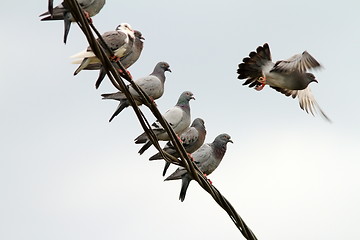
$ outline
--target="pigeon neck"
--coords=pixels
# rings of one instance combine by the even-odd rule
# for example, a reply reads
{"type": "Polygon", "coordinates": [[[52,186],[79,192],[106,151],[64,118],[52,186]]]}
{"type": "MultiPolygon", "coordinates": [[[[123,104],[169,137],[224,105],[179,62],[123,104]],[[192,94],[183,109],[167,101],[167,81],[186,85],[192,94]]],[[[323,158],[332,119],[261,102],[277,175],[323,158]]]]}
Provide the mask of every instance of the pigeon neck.
{"type": "Polygon", "coordinates": [[[221,160],[223,157],[225,153],[227,148],[225,143],[219,142],[221,143],[217,142],[214,142],[212,143],[213,147],[214,154],[216,158],[221,160]]]}
{"type": "Polygon", "coordinates": [[[180,99],[179,99],[176,105],[184,110],[185,112],[190,113],[190,107],[189,102],[188,100],[180,99]]]}
{"type": "Polygon", "coordinates": [[[165,74],[165,73],[162,69],[160,70],[155,69],[151,75],[158,77],[161,81],[161,82],[165,82],[166,79],[165,74]]]}
{"type": "Polygon", "coordinates": [[[142,43],[141,39],[137,38],[135,40],[135,44],[138,51],[142,51],[143,47],[143,41],[142,43]]]}

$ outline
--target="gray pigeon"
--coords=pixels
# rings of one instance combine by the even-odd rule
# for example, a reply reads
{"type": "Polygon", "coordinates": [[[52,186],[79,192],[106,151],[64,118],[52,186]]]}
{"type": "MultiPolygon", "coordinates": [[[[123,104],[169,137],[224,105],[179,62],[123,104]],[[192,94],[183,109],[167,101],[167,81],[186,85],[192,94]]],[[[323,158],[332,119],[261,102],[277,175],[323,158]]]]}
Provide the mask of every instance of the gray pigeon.
{"type": "MultiPolygon", "coordinates": [[[[164,83],[166,78],[165,75],[165,71],[171,72],[169,64],[165,62],[159,62],[155,67],[152,73],[148,76],[138,79],[134,81],[148,96],[154,100],[158,99],[163,95],[164,91],[164,83]]],[[[113,118],[117,116],[122,110],[131,105],[127,99],[125,94],[120,91],[119,92],[107,94],[102,94],[103,99],[112,99],[120,101],[120,102],[116,110],[109,120],[110,123],[113,118]]],[[[138,106],[143,104],[141,98],[131,85],[128,85],[129,92],[131,93],[135,100],[138,106]]]]}
{"type": "MultiPolygon", "coordinates": [[[[192,92],[188,91],[184,91],[180,96],[177,103],[174,107],[170,109],[163,115],[164,119],[168,122],[176,134],[181,135],[189,126],[191,121],[190,108],[189,102],[191,99],[195,99],[192,92]]],[[[152,124],[152,129],[156,135],[159,140],[165,141],[169,141],[170,139],[166,131],[158,121],[157,121],[152,124]]],[[[145,132],[140,135],[134,140],[136,144],[141,144],[145,143],[141,149],[139,150],[139,154],[141,154],[147,150],[152,144],[148,137],[145,132]]]]}
{"type": "MultiPolygon", "coordinates": [[[[204,124],[204,120],[200,118],[196,118],[193,122],[190,127],[185,130],[180,136],[180,140],[182,141],[182,144],[186,151],[189,155],[192,158],[191,153],[195,152],[198,149],[203,145],[205,139],[206,133],[205,125],[204,124]]],[[[165,146],[163,149],[164,151],[177,158],[180,157],[174,146],[170,140],[165,146]]],[[[160,153],[158,153],[149,158],[149,160],[155,160],[162,159],[162,157],[160,153]]],[[[165,166],[163,172],[163,176],[165,176],[167,170],[170,165],[170,163],[165,161],[165,166]]]]}
{"type": "MultiPolygon", "coordinates": [[[[126,69],[133,65],[138,59],[139,58],[143,48],[143,41],[141,41],[146,39],[143,37],[141,32],[137,30],[134,30],[134,34],[135,38],[132,48],[132,49],[129,54],[121,58],[120,61],[124,68],[126,69]]],[[[97,63],[93,64],[89,64],[84,70],[100,70],[98,78],[95,85],[97,89],[106,75],[106,72],[101,63],[97,63]]],[[[117,68],[117,64],[114,64],[114,67],[117,68]]]]}
{"type": "MultiPolygon", "coordinates": [[[[115,31],[105,32],[102,36],[105,42],[110,48],[113,52],[116,58],[121,58],[129,54],[130,54],[133,45],[134,39],[135,41],[134,31],[131,26],[127,23],[122,23],[117,27],[115,31]]],[[[93,64],[100,63],[100,60],[96,56],[90,46],[85,50],[70,57],[78,60],[73,61],[72,63],[76,64],[80,63],[80,65],[73,74],[76,75],[82,70],[86,68],[89,64],[93,64]]]]}
{"type": "MultiPolygon", "coordinates": [[[[227,143],[229,142],[233,143],[228,134],[219,134],[212,143],[207,143],[203,145],[196,151],[192,155],[195,163],[198,167],[201,172],[206,176],[211,174],[218,166],[222,160],[226,151],[227,147],[227,143]]],[[[193,180],[192,176],[188,173],[186,169],[180,166],[175,172],[165,179],[165,181],[172,180],[182,179],[182,185],[179,198],[182,201],[184,201],[187,189],[191,180],[193,180]]]]}
{"type": "MultiPolygon", "coordinates": [[[[75,21],[75,20],[71,14],[69,9],[66,6],[65,2],[63,2],[54,8],[53,7],[53,0],[48,0],[48,11],[40,15],[40,17],[46,16],[40,20],[43,21],[60,20],[64,20],[64,43],[66,44],[68,34],[70,29],[71,23],[75,21]]],[[[80,6],[85,12],[88,18],[92,17],[99,13],[99,12],[103,7],[105,3],[105,0],[77,0],[80,6]]]]}
{"type": "Polygon", "coordinates": [[[266,42],[263,46],[259,46],[256,50],[256,52],[251,52],[248,57],[244,58],[242,63],[239,63],[237,73],[239,74],[238,79],[247,79],[242,85],[249,85],[249,87],[253,87],[257,90],[262,90],[266,84],[277,91],[281,92],[287,96],[298,97],[300,106],[304,110],[308,113],[311,112],[314,116],[314,112],[319,112],[326,120],[331,121],[322,110],[314,98],[308,85],[312,82],[317,82],[314,75],[312,73],[308,73],[306,70],[320,68],[321,66],[306,50],[301,54],[297,54],[286,60],[282,60],[275,63],[272,62],[269,46],[266,42]]]}

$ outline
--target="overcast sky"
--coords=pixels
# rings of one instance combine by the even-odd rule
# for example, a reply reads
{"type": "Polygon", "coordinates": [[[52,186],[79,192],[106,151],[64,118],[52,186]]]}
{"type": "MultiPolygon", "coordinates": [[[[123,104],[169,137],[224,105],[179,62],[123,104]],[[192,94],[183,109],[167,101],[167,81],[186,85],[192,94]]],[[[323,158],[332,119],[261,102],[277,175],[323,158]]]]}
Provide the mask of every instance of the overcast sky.
{"type": "MultiPolygon", "coordinates": [[[[146,39],[143,52],[139,60],[129,69],[135,79],[148,75],[158,61],[168,61],[173,73],[166,73],[165,95],[156,102],[162,112],[175,104],[180,93],[185,90],[193,91],[196,100],[191,102],[192,118],[200,117],[204,119],[207,130],[206,142],[211,142],[219,133],[228,133],[233,140],[219,168],[208,178],[232,204],[258,238],[270,240],[336,239],[360,239],[360,206],[360,116],[358,90],[360,62],[359,1],[258,1],[176,1],[154,0],[108,1],[103,9],[93,20],[100,33],[111,30],[124,21],[142,32],[146,39]],[[261,93],[243,86],[236,73],[237,66],[249,53],[265,42],[269,43],[274,61],[284,59],[306,50],[324,66],[323,70],[313,72],[319,82],[310,85],[317,101],[334,123],[328,123],[319,116],[314,117],[301,110],[296,99],[288,98],[267,87],[261,93]]],[[[178,201],[181,181],[163,182],[162,172],[163,162],[146,160],[157,151],[151,147],[142,157],[137,154],[139,147],[132,140],[143,132],[131,108],[124,110],[111,124],[107,121],[117,106],[117,102],[101,100],[100,94],[115,91],[107,79],[97,91],[94,86],[98,73],[94,71],[83,71],[74,78],[72,74],[77,67],[68,57],[85,49],[88,43],[76,24],[72,24],[67,45],[62,44],[63,22],[40,22],[38,15],[47,10],[47,1],[4,1],[1,10],[0,107],[0,239],[8,240],[151,239],[244,239],[227,215],[195,181],[191,182],[184,203],[178,201]]],[[[146,108],[142,107],[151,122],[155,120],[146,108]]],[[[168,172],[176,170],[174,165],[168,172]]]]}

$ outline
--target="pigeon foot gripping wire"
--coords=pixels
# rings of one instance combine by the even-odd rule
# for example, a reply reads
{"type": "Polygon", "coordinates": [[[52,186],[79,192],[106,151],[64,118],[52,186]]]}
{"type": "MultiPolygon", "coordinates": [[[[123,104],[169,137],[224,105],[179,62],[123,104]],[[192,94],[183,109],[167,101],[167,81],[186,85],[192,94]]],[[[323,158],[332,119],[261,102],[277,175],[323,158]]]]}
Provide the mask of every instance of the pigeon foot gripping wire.
{"type": "Polygon", "coordinates": [[[128,70],[124,71],[126,72],[126,75],[122,69],[118,69],[118,73],[119,72],[121,76],[125,78],[126,76],[130,76],[131,79],[133,79],[133,78],[131,74],[128,70]]]}
{"type": "Polygon", "coordinates": [[[121,58],[114,55],[110,56],[109,58],[111,61],[116,62],[120,61],[121,58]]]}
{"type": "Polygon", "coordinates": [[[90,12],[88,12],[84,10],[84,14],[86,19],[88,20],[89,24],[92,24],[93,22],[91,17],[89,13],[90,12]]]}

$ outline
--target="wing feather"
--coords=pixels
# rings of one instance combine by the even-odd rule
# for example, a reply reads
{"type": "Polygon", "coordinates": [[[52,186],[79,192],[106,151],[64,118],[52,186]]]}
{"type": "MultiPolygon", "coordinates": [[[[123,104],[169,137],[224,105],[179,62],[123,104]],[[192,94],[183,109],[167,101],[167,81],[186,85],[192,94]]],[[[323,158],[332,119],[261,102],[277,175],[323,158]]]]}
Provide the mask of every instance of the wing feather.
{"type": "Polygon", "coordinates": [[[286,60],[277,61],[271,72],[275,71],[278,72],[289,72],[294,71],[305,72],[310,69],[315,68],[321,67],[320,63],[306,51],[305,51],[301,54],[297,54],[286,60]]]}
{"type": "Polygon", "coordinates": [[[294,90],[284,89],[276,87],[271,87],[273,88],[277,91],[282,93],[293,98],[297,97],[299,102],[300,108],[307,112],[308,113],[312,113],[310,114],[315,115],[317,113],[321,115],[324,119],[330,122],[331,122],[330,118],[326,115],[317,102],[314,97],[309,86],[308,87],[302,90],[294,90]]]}

